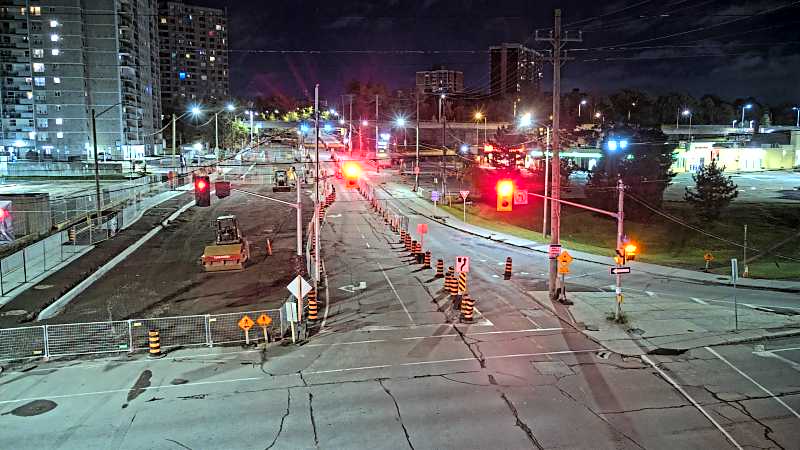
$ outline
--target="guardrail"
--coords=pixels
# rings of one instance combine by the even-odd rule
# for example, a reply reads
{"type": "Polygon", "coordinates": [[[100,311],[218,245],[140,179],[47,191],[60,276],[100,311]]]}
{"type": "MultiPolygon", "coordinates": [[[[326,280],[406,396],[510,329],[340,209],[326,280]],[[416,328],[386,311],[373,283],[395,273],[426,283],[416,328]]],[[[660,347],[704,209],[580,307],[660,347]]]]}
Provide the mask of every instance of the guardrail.
{"type": "MultiPolygon", "coordinates": [[[[162,349],[193,346],[208,346],[245,342],[245,335],[238,325],[239,320],[246,314],[254,321],[264,313],[273,320],[267,329],[272,339],[281,339],[286,330],[286,326],[281,309],[230,313],[197,315],[101,322],[45,325],[26,327],[0,329],[0,361],[19,360],[110,353],[131,353],[148,350],[148,331],[159,330],[162,349]]],[[[250,342],[264,341],[263,328],[257,325],[250,332],[250,342]]]]}

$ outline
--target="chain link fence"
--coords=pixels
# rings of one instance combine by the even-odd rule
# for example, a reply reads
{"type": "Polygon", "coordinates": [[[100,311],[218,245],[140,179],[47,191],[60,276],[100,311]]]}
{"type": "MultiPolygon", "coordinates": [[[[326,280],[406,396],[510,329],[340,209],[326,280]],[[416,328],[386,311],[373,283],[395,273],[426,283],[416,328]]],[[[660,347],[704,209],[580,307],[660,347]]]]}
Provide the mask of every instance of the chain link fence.
{"type": "Polygon", "coordinates": [[[250,342],[263,342],[268,335],[272,340],[281,339],[288,328],[281,309],[230,313],[124,320],[118,321],[47,325],[0,329],[0,361],[112,353],[130,353],[148,350],[148,331],[159,330],[162,349],[195,346],[209,346],[245,342],[245,332],[238,327],[238,321],[247,314],[254,322],[263,314],[272,320],[268,327],[256,325],[249,332],[250,342]]]}

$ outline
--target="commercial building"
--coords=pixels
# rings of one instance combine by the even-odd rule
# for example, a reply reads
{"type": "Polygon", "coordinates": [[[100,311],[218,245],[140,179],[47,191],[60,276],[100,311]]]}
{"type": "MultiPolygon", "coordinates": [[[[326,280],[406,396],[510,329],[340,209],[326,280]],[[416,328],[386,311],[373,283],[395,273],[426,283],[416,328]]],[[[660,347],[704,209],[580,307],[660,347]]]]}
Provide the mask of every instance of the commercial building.
{"type": "Polygon", "coordinates": [[[543,58],[541,54],[521,44],[509,43],[504,43],[498,46],[493,46],[489,48],[490,58],[490,91],[493,96],[499,96],[509,94],[527,94],[539,92],[543,75],[543,58]]]}
{"type": "Polygon", "coordinates": [[[9,0],[0,9],[0,148],[7,159],[65,160],[85,158],[92,153],[91,111],[105,112],[97,117],[97,145],[104,158],[129,159],[154,153],[162,138],[157,132],[161,120],[156,12],[156,0],[55,0],[48,2],[9,0]]]}
{"type": "Polygon", "coordinates": [[[159,26],[162,104],[166,112],[184,111],[192,103],[217,104],[226,100],[229,95],[229,72],[226,10],[188,5],[180,1],[161,1],[159,5],[159,26]]]}
{"type": "Polygon", "coordinates": [[[425,94],[441,92],[450,93],[460,93],[464,92],[464,77],[462,71],[448,70],[441,67],[436,67],[431,70],[416,72],[416,89],[418,93],[425,94]]]}

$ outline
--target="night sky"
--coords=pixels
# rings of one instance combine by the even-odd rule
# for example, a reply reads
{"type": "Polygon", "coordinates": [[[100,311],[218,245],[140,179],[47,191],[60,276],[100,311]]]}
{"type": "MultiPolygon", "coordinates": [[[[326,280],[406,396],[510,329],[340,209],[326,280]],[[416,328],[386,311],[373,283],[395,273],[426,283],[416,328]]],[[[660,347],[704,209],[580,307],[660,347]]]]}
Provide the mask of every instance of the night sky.
{"type": "MultiPolygon", "coordinates": [[[[776,0],[718,1],[713,0],[601,1],[466,0],[384,1],[291,1],[191,0],[187,3],[227,8],[229,17],[231,81],[233,95],[245,97],[278,94],[302,97],[319,81],[323,97],[336,98],[350,79],[381,82],[392,88],[413,87],[415,71],[428,69],[436,63],[464,71],[467,90],[487,90],[489,82],[488,46],[504,42],[527,42],[532,48],[547,49],[547,44],[533,39],[536,28],[545,36],[552,25],[554,7],[562,8],[565,28],[571,31],[583,30],[583,42],[568,45],[575,60],[564,67],[563,90],[578,89],[602,93],[625,87],[642,89],[657,93],[675,91],[699,95],[710,93],[729,99],[752,96],[771,103],[800,103],[800,1],[776,0]],[[342,51],[358,51],[363,53],[332,53],[342,51]],[[296,53],[274,53],[289,50],[296,53]]],[[[552,66],[545,67],[547,91],[552,66]]]]}

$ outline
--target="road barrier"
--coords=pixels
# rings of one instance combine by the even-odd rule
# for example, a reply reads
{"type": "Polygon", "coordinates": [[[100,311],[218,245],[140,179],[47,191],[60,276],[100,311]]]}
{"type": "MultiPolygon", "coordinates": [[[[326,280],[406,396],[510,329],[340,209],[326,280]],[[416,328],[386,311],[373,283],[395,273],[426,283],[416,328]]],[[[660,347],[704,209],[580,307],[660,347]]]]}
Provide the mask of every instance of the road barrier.
{"type": "Polygon", "coordinates": [[[512,259],[511,257],[507,257],[505,265],[504,275],[504,279],[506,280],[510,280],[512,275],[512,259]]]}
{"type": "Polygon", "coordinates": [[[417,242],[417,243],[412,252],[415,259],[418,264],[423,262],[423,258],[422,247],[421,242],[417,242]]]}
{"type": "Polygon", "coordinates": [[[473,322],[474,316],[474,309],[475,301],[469,297],[469,295],[465,293],[461,299],[461,321],[469,323],[473,322]]]}
{"type": "Polygon", "coordinates": [[[411,248],[412,242],[412,241],[411,237],[409,233],[406,233],[405,237],[405,241],[404,244],[407,251],[411,251],[412,247],[411,248]]]}
{"type": "Polygon", "coordinates": [[[450,267],[449,268],[450,278],[449,293],[454,296],[457,295],[458,291],[458,282],[457,278],[455,274],[455,270],[452,266],[450,267]]]}
{"type": "Polygon", "coordinates": [[[158,330],[150,330],[148,333],[149,348],[149,352],[148,356],[152,358],[159,358],[165,355],[161,352],[160,339],[160,334],[158,330]]]}
{"type": "Polygon", "coordinates": [[[436,273],[435,277],[437,278],[441,278],[445,276],[444,273],[444,262],[442,259],[438,259],[436,265],[436,273]]]}
{"type": "Polygon", "coordinates": [[[307,299],[307,319],[310,321],[316,321],[319,319],[318,315],[319,311],[319,307],[316,298],[316,289],[311,289],[308,294],[307,299]]]}
{"type": "Polygon", "coordinates": [[[432,256],[430,251],[426,251],[424,255],[423,265],[422,268],[425,269],[431,269],[431,260],[432,256]]]}
{"type": "Polygon", "coordinates": [[[410,252],[410,256],[415,256],[416,251],[417,247],[418,244],[416,240],[412,240],[411,243],[410,247],[408,251],[410,252]]]}
{"type": "Polygon", "coordinates": [[[458,293],[459,293],[463,294],[467,292],[467,273],[465,272],[460,272],[458,278],[458,293]]]}
{"type": "Polygon", "coordinates": [[[46,325],[12,328],[0,328],[0,361],[111,353],[131,353],[150,350],[150,330],[159,330],[159,344],[161,350],[174,347],[205,346],[211,347],[224,344],[245,342],[244,334],[238,326],[238,321],[246,314],[253,318],[265,313],[273,320],[269,327],[272,335],[283,336],[287,326],[280,309],[217,314],[213,314],[100,322],[46,325]]]}

